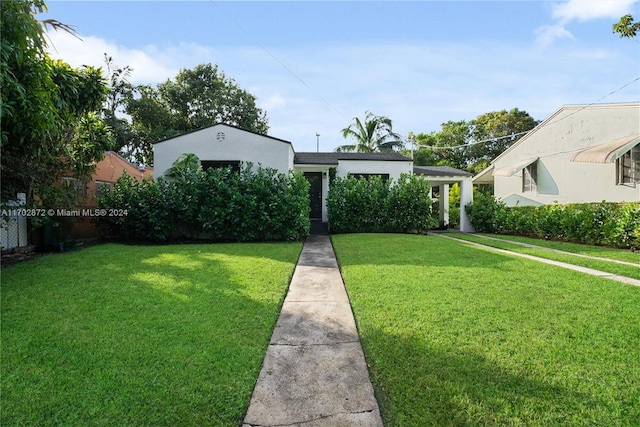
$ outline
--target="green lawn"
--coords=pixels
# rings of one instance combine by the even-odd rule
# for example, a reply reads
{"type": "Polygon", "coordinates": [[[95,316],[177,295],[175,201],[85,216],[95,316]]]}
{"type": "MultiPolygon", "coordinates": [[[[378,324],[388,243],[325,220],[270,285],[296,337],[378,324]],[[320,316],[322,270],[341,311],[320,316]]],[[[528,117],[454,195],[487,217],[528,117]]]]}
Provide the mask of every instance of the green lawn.
{"type": "Polygon", "coordinates": [[[576,265],[636,279],[640,279],[640,264],[634,266],[612,262],[616,260],[631,263],[640,263],[640,258],[640,254],[625,250],[567,243],[553,242],[536,239],[497,235],[487,235],[501,240],[489,239],[474,234],[454,233],[446,233],[451,237],[478,243],[497,248],[576,265]],[[523,246],[512,242],[519,242],[539,246],[535,248],[523,246]],[[598,257],[603,259],[588,258],[571,254],[578,254],[593,257],[598,257]],[[549,249],[554,249],[568,252],[563,254],[549,249]]]}
{"type": "Polygon", "coordinates": [[[470,246],[436,236],[350,234],[332,236],[355,316],[386,427],[431,425],[444,426],[506,425],[539,426],[637,426],[640,419],[640,288],[470,246]]]}
{"type": "Polygon", "coordinates": [[[155,246],[100,245],[74,253],[50,255],[3,269],[1,291],[1,425],[129,426],[236,426],[242,420],[301,248],[301,243],[284,244],[230,244],[155,246]]]}

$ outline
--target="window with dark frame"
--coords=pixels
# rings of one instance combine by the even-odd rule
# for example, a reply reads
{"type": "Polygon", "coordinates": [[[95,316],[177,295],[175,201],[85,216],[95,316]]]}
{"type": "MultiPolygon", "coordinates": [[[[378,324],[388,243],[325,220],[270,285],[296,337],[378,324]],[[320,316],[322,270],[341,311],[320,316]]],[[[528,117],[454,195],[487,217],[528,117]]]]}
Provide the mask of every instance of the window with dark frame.
{"type": "Polygon", "coordinates": [[[359,179],[361,178],[367,180],[368,180],[373,177],[379,177],[384,181],[385,181],[389,180],[390,176],[389,174],[385,174],[365,173],[350,173],[349,176],[352,176],[359,179]]]}
{"type": "Polygon", "coordinates": [[[62,184],[68,188],[73,188],[76,194],[77,198],[86,198],[87,194],[87,188],[86,184],[79,180],[79,179],[67,177],[62,177],[62,184]]]}
{"type": "Polygon", "coordinates": [[[537,192],[537,162],[534,162],[523,169],[523,179],[522,192],[537,192]]]}
{"type": "Polygon", "coordinates": [[[634,185],[640,182],[640,144],[638,144],[616,160],[616,185],[634,185]]]}
{"type": "Polygon", "coordinates": [[[241,161],[222,161],[202,160],[201,163],[202,169],[205,171],[212,168],[231,168],[232,171],[236,172],[240,172],[240,165],[241,161]]]}
{"type": "Polygon", "coordinates": [[[106,192],[111,193],[112,189],[112,183],[110,182],[96,181],[95,184],[95,192],[94,197],[98,197],[103,191],[106,192]]]}

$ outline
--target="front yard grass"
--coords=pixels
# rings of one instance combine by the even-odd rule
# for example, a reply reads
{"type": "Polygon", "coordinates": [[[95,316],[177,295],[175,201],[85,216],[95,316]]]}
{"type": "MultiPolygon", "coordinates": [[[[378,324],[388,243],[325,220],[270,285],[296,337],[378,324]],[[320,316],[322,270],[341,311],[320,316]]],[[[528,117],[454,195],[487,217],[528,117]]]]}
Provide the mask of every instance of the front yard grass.
{"type": "Polygon", "coordinates": [[[436,425],[440,426],[515,425],[531,426],[572,425],[633,426],[640,420],[640,288],[536,262],[473,247],[436,236],[352,234],[332,237],[355,316],[373,382],[386,426],[436,425]]]}
{"type": "Polygon", "coordinates": [[[47,256],[3,269],[1,291],[2,376],[0,381],[2,405],[0,425],[63,425],[236,426],[242,421],[302,244],[270,244],[230,244],[155,246],[100,245],[74,253],[47,256]]]}

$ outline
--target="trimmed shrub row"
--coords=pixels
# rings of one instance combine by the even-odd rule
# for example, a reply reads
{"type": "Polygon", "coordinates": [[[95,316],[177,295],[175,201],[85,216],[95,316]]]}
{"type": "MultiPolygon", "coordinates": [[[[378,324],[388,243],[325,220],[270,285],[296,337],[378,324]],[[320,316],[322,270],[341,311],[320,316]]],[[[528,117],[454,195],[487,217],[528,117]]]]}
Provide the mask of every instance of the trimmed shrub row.
{"type": "Polygon", "coordinates": [[[503,202],[497,201],[492,195],[477,193],[474,202],[465,207],[470,221],[476,231],[481,232],[526,236],[594,245],[603,245],[623,248],[636,247],[640,244],[640,202],[620,203],[608,202],[560,205],[556,204],[533,207],[507,207],[503,202]]]}
{"type": "Polygon", "coordinates": [[[350,177],[343,178],[337,177],[332,181],[327,198],[327,205],[330,229],[332,233],[362,232],[384,232],[417,233],[426,232],[438,223],[431,217],[431,189],[428,183],[424,178],[407,174],[402,176],[396,183],[391,180],[383,180],[375,175],[369,179],[350,177]]]}
{"type": "Polygon", "coordinates": [[[292,173],[288,176],[268,168],[252,168],[252,164],[246,164],[237,173],[228,169],[188,170],[176,174],[172,180],[160,178],[156,181],[146,180],[141,183],[126,175],[119,179],[111,192],[99,195],[99,207],[115,212],[124,211],[127,215],[100,218],[99,225],[109,237],[117,240],[161,242],[184,239],[203,239],[219,241],[251,241],[296,240],[308,235],[310,229],[309,210],[309,183],[301,173],[292,173]]]}

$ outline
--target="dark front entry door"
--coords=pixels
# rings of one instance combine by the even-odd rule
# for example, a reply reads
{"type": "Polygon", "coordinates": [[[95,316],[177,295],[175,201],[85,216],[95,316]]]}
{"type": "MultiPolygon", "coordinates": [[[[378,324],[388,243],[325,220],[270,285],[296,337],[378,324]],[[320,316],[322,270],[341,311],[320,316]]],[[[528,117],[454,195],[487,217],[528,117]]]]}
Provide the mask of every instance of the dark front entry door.
{"type": "Polygon", "coordinates": [[[310,205],[311,209],[310,218],[313,219],[322,219],[322,172],[305,172],[304,175],[310,184],[309,194],[310,196],[310,205]]]}

